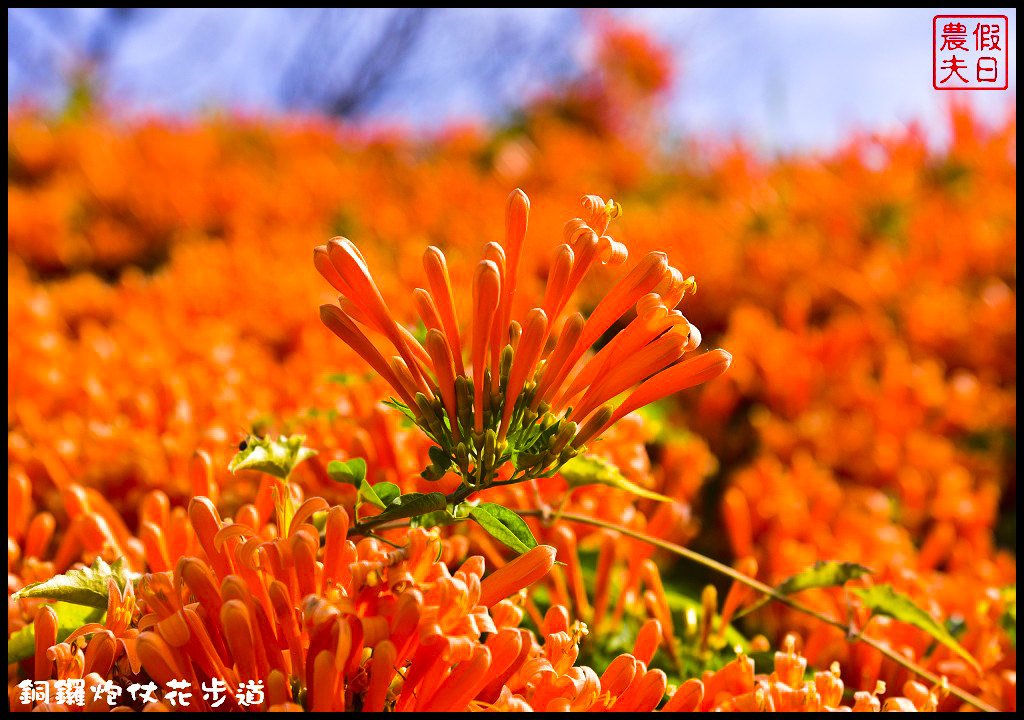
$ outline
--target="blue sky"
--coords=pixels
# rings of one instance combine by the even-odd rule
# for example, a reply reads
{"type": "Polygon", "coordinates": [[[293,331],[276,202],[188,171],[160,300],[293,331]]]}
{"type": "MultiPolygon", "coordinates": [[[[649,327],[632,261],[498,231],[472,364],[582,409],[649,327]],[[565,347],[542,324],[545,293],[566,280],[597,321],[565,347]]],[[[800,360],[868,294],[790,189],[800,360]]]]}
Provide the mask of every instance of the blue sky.
{"type": "MultiPolygon", "coordinates": [[[[961,93],[983,119],[999,122],[1016,104],[1016,14],[1014,9],[972,10],[911,9],[815,10],[630,9],[612,11],[624,20],[644,28],[676,54],[677,74],[666,108],[673,131],[720,136],[737,135],[765,151],[827,149],[853,129],[889,131],[915,120],[923,124],[938,145],[946,139],[946,108],[952,94],[931,88],[931,18],[938,13],[1006,14],[1009,18],[1010,90],[961,93]]],[[[449,9],[435,12],[409,61],[364,118],[369,120],[386,119],[431,131],[449,121],[491,119],[585,61],[593,43],[579,12],[569,9],[449,9]],[[499,68],[500,82],[480,75],[480,64],[490,47],[514,35],[524,56],[499,68]]],[[[275,113],[283,109],[278,89],[288,61],[319,17],[312,11],[283,9],[147,11],[113,49],[107,62],[106,89],[126,112],[188,113],[216,107],[275,113]]],[[[63,92],[62,78],[90,39],[91,25],[102,11],[83,9],[41,11],[9,9],[9,104],[27,92],[56,103],[63,92]]],[[[346,27],[346,41],[335,50],[342,64],[346,53],[358,55],[359,27],[346,27]]],[[[359,20],[369,32],[378,18],[372,12],[359,20]]]]}

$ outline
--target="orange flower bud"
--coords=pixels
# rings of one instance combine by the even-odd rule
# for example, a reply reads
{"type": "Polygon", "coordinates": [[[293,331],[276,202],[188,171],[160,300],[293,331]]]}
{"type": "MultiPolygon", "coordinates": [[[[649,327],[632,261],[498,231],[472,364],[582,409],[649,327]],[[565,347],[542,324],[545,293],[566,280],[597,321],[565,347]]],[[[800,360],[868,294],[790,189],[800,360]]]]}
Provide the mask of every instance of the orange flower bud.
{"type": "Polygon", "coordinates": [[[141,632],[137,639],[137,649],[140,659],[148,674],[153,680],[162,685],[166,685],[168,681],[182,678],[183,674],[176,664],[174,654],[171,649],[155,632],[141,632]]]}
{"type": "MultiPolygon", "coordinates": [[[[718,638],[724,638],[726,629],[736,611],[751,595],[751,591],[747,585],[738,581],[733,581],[723,603],[718,638]]],[[[757,573],[757,563],[754,558],[749,556],[738,559],[735,570],[747,577],[754,578],[757,573]]]]}
{"type": "Polygon", "coordinates": [[[632,655],[640,662],[649,665],[659,645],[662,633],[661,623],[656,619],[648,619],[638,632],[633,646],[632,655]]]}
{"type": "Polygon", "coordinates": [[[320,320],[333,332],[356,352],[377,373],[396,391],[405,403],[415,412],[415,404],[413,397],[399,380],[384,357],[357,327],[347,314],[337,306],[331,305],[320,305],[320,320]]]}
{"type": "Polygon", "coordinates": [[[396,672],[395,661],[397,652],[393,643],[385,639],[376,644],[369,665],[369,684],[363,707],[364,711],[371,712],[380,712],[384,710],[388,689],[396,672]]]}
{"type": "Polygon", "coordinates": [[[431,294],[435,302],[443,327],[445,335],[451,347],[457,373],[462,376],[466,374],[462,357],[462,349],[453,293],[444,254],[437,247],[429,246],[424,253],[423,263],[430,287],[431,294]]]}
{"type": "Polygon", "coordinates": [[[621,654],[612,660],[600,678],[601,690],[616,699],[629,687],[637,673],[639,665],[634,657],[630,654],[621,654]]]}
{"type": "Polygon", "coordinates": [[[112,668],[117,646],[114,634],[110,630],[102,629],[96,631],[86,648],[84,660],[84,673],[94,672],[106,677],[112,668]]]}
{"type": "Polygon", "coordinates": [[[662,709],[662,712],[694,712],[700,707],[704,696],[704,685],[699,679],[691,678],[684,682],[675,692],[662,709]]]}
{"type": "Polygon", "coordinates": [[[478,264],[473,281],[474,312],[473,319],[472,355],[474,388],[474,423],[477,434],[483,432],[483,411],[484,389],[483,385],[486,354],[494,314],[497,307],[501,285],[500,270],[494,262],[483,260],[478,264]]]}
{"type": "Polygon", "coordinates": [[[567,608],[563,605],[552,605],[545,614],[543,623],[540,629],[542,635],[547,636],[559,632],[567,632],[569,629],[569,614],[567,608]]]}
{"type": "Polygon", "coordinates": [[[406,711],[414,707],[420,694],[417,689],[426,678],[434,672],[437,667],[448,666],[445,657],[449,647],[449,639],[441,635],[438,627],[438,632],[427,635],[421,639],[420,645],[415,653],[407,671],[400,696],[394,708],[396,712],[406,711]]]}
{"type": "Polygon", "coordinates": [[[213,474],[212,460],[206,452],[200,449],[194,452],[189,463],[189,472],[193,495],[207,497],[215,499],[218,488],[214,481],[213,474]]]}
{"type": "Polygon", "coordinates": [[[581,313],[575,313],[566,320],[554,349],[548,357],[536,388],[534,397],[531,403],[531,409],[536,410],[540,403],[548,399],[557,391],[558,385],[563,377],[563,370],[568,359],[575,350],[584,326],[584,321],[581,313]]]}
{"type": "Polygon", "coordinates": [[[48,680],[52,677],[53,663],[47,656],[48,649],[57,643],[57,628],[58,620],[55,611],[49,606],[44,605],[37,610],[34,623],[35,643],[34,666],[34,680],[39,681],[48,680]]]}
{"type": "Polygon", "coordinates": [[[164,533],[158,525],[144,520],[140,525],[139,536],[145,551],[146,561],[151,572],[168,572],[171,568],[167,545],[164,533]]]}
{"type": "Polygon", "coordinates": [[[451,712],[465,710],[468,704],[480,691],[488,681],[491,658],[490,650],[486,646],[478,645],[472,649],[471,656],[454,667],[445,681],[440,685],[427,702],[418,704],[420,709],[425,712],[451,712]]]}
{"type": "Polygon", "coordinates": [[[547,281],[542,304],[543,309],[552,322],[558,319],[568,297],[567,290],[568,279],[574,263],[574,253],[569,245],[563,244],[556,248],[553,260],[548,271],[547,281]]]}
{"type": "Polygon", "coordinates": [[[197,558],[180,558],[177,567],[176,572],[195,597],[212,617],[218,617],[222,601],[220,595],[219,584],[208,566],[197,558]]]}
{"type": "Polygon", "coordinates": [[[220,612],[220,619],[227,645],[238,669],[239,679],[245,681],[257,679],[256,655],[254,646],[255,640],[248,609],[244,603],[239,600],[228,600],[222,606],[220,612]]]}
{"type": "Polygon", "coordinates": [[[481,583],[480,604],[489,607],[535,582],[545,575],[553,565],[556,552],[554,547],[546,545],[538,545],[485,578],[481,583]]]}
{"type": "Polygon", "coordinates": [[[667,677],[661,669],[654,669],[644,673],[639,680],[635,680],[610,709],[613,712],[649,712],[655,709],[663,697],[667,686],[667,677]]]}
{"type": "Polygon", "coordinates": [[[613,424],[629,413],[637,409],[669,395],[716,378],[728,369],[733,358],[726,350],[717,349],[704,354],[681,362],[660,372],[642,383],[632,392],[614,413],[608,425],[613,424]]]}
{"type": "Polygon", "coordinates": [[[451,352],[443,334],[438,330],[432,329],[427,332],[426,347],[431,359],[441,396],[448,418],[455,444],[461,443],[461,434],[458,421],[458,408],[456,399],[455,378],[452,362],[451,352]]]}
{"type": "Polygon", "coordinates": [[[290,690],[287,678],[283,672],[278,669],[273,669],[267,677],[265,697],[268,708],[272,708],[290,701],[290,690]]]}
{"type": "Polygon", "coordinates": [[[32,515],[31,509],[32,505],[32,488],[30,479],[19,469],[10,469],[9,474],[8,499],[8,520],[9,536],[17,540],[21,540],[32,515]]]}
{"type": "Polygon", "coordinates": [[[504,441],[516,402],[523,387],[533,374],[547,338],[548,326],[547,316],[542,309],[534,308],[527,316],[525,328],[510,370],[504,404],[504,408],[498,435],[498,442],[504,441]]]}
{"type": "Polygon", "coordinates": [[[33,517],[28,527],[23,544],[23,557],[31,557],[42,558],[52,539],[56,523],[55,518],[48,512],[40,512],[33,517]]]}
{"type": "Polygon", "coordinates": [[[506,203],[505,220],[505,250],[507,254],[507,262],[501,304],[500,321],[499,326],[506,329],[509,325],[516,288],[518,270],[522,247],[527,230],[530,204],[526,194],[518,188],[511,192],[506,203]]]}
{"type": "Polygon", "coordinates": [[[222,524],[219,514],[211,501],[205,497],[195,497],[189,502],[188,515],[200,544],[210,560],[210,566],[218,577],[223,577],[234,573],[232,558],[224,551],[216,549],[215,538],[222,524]]]}

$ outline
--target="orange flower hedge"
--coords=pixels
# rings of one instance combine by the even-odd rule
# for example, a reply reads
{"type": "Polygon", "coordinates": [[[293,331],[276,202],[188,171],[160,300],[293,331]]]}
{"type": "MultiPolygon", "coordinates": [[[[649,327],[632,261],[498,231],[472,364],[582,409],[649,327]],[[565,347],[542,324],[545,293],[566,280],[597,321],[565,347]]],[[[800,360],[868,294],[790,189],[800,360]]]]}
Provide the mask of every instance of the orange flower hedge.
{"type": "MultiPolygon", "coordinates": [[[[855,137],[829,156],[770,158],[704,141],[669,152],[649,141],[653,112],[630,114],[624,102],[652,107],[664,82],[642,41],[627,35],[608,43],[637,62],[536,102],[516,125],[500,129],[457,128],[431,138],[338,127],[310,119],[119,123],[107,112],[54,121],[26,111],[9,114],[8,386],[9,464],[9,647],[33,627],[32,654],[8,663],[11,709],[56,709],[57,688],[84,679],[86,709],[180,707],[167,682],[188,679],[196,708],[212,706],[198,688],[216,677],[228,681],[221,709],[617,710],[748,709],[957,709],[966,703],[947,684],[996,709],[1015,710],[1015,464],[1016,214],[1015,119],[986,128],[964,110],[952,111],[953,147],[936,153],[917,130],[893,137],[855,137]],[[624,210],[615,231],[633,259],[663,250],[698,287],[679,307],[710,344],[728,349],[733,365],[720,379],[625,418],[587,448],[638,487],[671,498],[667,503],[606,484],[569,488],[564,476],[489,490],[485,500],[520,510],[541,547],[515,563],[534,563],[526,575],[510,576],[509,554],[477,526],[381,530],[380,537],[347,540],[358,492],[330,479],[329,462],[364,458],[367,480],[417,492],[452,491],[456,477],[423,480],[431,441],[379,402],[395,392],[320,324],[316,308],[337,299],[310,264],[311,248],[340,233],[356,242],[393,314],[415,335],[422,248],[436,244],[446,254],[459,316],[470,318],[472,273],[484,243],[503,241],[505,198],[518,185],[530,196],[529,230],[521,254],[512,318],[541,304],[555,246],[585,191],[614,197],[624,210]],[[872,571],[841,587],[811,589],[795,598],[834,621],[866,623],[866,636],[944,682],[933,683],[821,620],[773,602],[728,625],[758,597],[615,529],[534,513],[542,506],[699,549],[773,586],[821,561],[855,561],[872,571]],[[109,589],[110,610],[90,632],[57,642],[62,607],[10,595],[31,583],[92,564],[98,556],[142,577],[109,589]],[[289,478],[298,523],[278,528],[270,478],[252,471],[230,474],[228,463],[248,434],[301,434],[316,454],[289,478]],[[890,585],[948,628],[973,663],[910,623],[871,615],[850,590],[890,585]],[[48,683],[50,703],[23,697],[24,681],[48,683]],[[126,690],[153,681],[161,686],[150,706],[126,690]],[[263,680],[263,699],[236,687],[263,680]]],[[[597,266],[565,312],[592,312],[614,277],[597,266]]]]}

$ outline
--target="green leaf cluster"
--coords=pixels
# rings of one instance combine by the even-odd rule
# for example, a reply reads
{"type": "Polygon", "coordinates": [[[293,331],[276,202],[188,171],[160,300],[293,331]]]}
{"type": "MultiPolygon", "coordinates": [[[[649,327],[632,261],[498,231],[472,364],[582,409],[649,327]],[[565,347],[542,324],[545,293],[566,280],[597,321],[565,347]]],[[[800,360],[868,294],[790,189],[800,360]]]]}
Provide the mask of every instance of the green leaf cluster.
{"type": "Polygon", "coordinates": [[[353,458],[347,461],[331,461],[328,465],[327,472],[332,481],[343,483],[350,484],[358,488],[361,484],[366,476],[366,461],[362,458],[353,458]]]}
{"type": "Polygon", "coordinates": [[[132,581],[121,557],[110,565],[98,557],[91,568],[75,569],[41,582],[32,583],[9,596],[13,601],[22,598],[46,598],[106,610],[108,603],[108,581],[113,578],[123,593],[127,583],[132,581]]]}

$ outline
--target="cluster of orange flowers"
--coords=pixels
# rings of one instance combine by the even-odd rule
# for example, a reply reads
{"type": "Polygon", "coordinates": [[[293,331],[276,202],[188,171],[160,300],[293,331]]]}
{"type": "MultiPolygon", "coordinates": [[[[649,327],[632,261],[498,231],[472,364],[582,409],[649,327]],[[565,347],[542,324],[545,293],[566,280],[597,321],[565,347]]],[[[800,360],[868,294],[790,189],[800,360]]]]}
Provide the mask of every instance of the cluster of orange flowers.
{"type": "MultiPolygon", "coordinates": [[[[152,680],[164,689],[147,709],[180,709],[166,683],[188,681],[193,709],[205,709],[202,685],[225,681],[224,709],[588,710],[957,709],[963,700],[826,624],[774,602],[731,623],[757,596],[740,585],[681,602],[688,569],[641,540],[550,513],[589,518],[709,552],[772,585],[823,560],[855,561],[872,569],[859,585],[892,585],[952,630],[976,667],[906,622],[872,617],[864,635],[996,709],[1015,710],[1015,555],[995,542],[1015,520],[1015,119],[991,129],[954,110],[952,149],[936,154],[915,130],[894,138],[859,137],[827,158],[766,159],[705,140],[671,157],[629,122],[637,105],[651,109],[669,69],[640,36],[609,28],[600,68],[578,87],[537,102],[518,124],[493,132],[459,127],[434,138],[339,128],[315,120],[118,124],[102,113],[56,122],[26,111],[9,116],[9,593],[101,560],[124,559],[130,579],[103,584],[107,613],[67,628],[67,605],[9,598],[9,694],[11,709],[61,709],[25,696],[22,682],[86,681],[85,709],[144,708],[126,688],[152,680]],[[563,444],[532,459],[536,483],[500,485],[480,494],[521,512],[540,545],[515,561],[476,525],[382,529],[376,537],[350,537],[358,491],[330,480],[329,461],[364,458],[368,483],[393,482],[405,491],[453,493],[544,411],[565,427],[563,444]],[[240,438],[263,428],[304,436],[317,453],[289,478],[296,512],[284,528],[275,516],[274,481],[263,474],[227,471],[240,438]],[[585,447],[639,489],[671,498],[668,503],[609,484],[576,486],[554,469],[565,449],[585,447]],[[701,340],[695,326],[732,355],[731,369],[699,390],[632,412],[688,384],[720,374],[726,355],[689,355],[701,340]],[[580,220],[563,224],[589,187],[621,202],[616,242],[605,234],[616,205],[590,197],[580,220]],[[624,246],[653,272],[624,292],[624,246]],[[339,233],[347,237],[315,251],[317,268],[343,297],[341,302],[310,266],[310,246],[339,233]],[[407,406],[432,436],[379,403],[391,395],[407,406]],[[427,474],[434,445],[451,451],[452,465],[427,474]],[[11,659],[11,649],[31,625],[33,653],[11,659]],[[667,263],[664,253],[700,281],[700,293],[667,263]],[[262,700],[238,689],[262,680],[262,700]]],[[[843,589],[825,587],[797,595],[803,604],[840,622],[868,620],[843,589]]]]}
{"type": "Polygon", "coordinates": [[[518,279],[518,265],[528,222],[529,200],[520,189],[510,195],[506,209],[506,244],[489,243],[474,273],[472,329],[462,340],[446,258],[440,248],[429,246],[422,259],[431,291],[418,288],[413,292],[426,335],[422,343],[391,315],[356,245],[341,236],[314,250],[315,267],[342,295],[339,305],[321,305],[321,319],[388,383],[423,430],[438,444],[440,455],[423,477],[438,481],[453,464],[471,488],[484,489],[509,460],[530,479],[554,473],[588,443],[631,412],[671,394],[715,378],[727,369],[732,357],[722,349],[681,360],[700,344],[700,332],[675,308],[696,282],[669,265],[665,253],[653,252],[643,258],[609,290],[586,320],[580,312],[561,317],[575,290],[595,264],[617,265],[626,261],[628,249],[604,233],[619,210],[615,202],[588,195],[583,201],[590,218],[569,220],[564,229],[565,243],[557,247],[549,270],[542,306],[531,309],[521,322],[510,318],[518,279]],[[599,351],[583,361],[590,348],[631,308],[636,316],[599,351]],[[388,362],[359,325],[383,335],[399,354],[388,362]],[[470,350],[472,377],[467,375],[462,346],[470,350]],[[611,400],[636,386],[616,408],[611,400]]]}
{"type": "MultiPolygon", "coordinates": [[[[638,633],[632,651],[617,656],[599,676],[592,668],[575,664],[587,626],[571,619],[566,605],[553,604],[538,623],[539,636],[522,628],[524,590],[551,570],[557,549],[542,544],[483,578],[486,563],[480,555],[465,557],[468,544],[417,528],[407,531],[405,546],[393,551],[376,538],[348,541],[349,517],[341,505],[328,508],[322,497],[309,500],[296,512],[287,537],[275,537],[255,505],[243,505],[233,523],[223,523],[209,498],[195,497],[188,509],[189,526],[179,548],[166,544],[172,530],[166,495],[153,490],[142,511],[162,556],[169,550],[182,556],[173,571],[143,575],[137,590],[109,579],[109,603],[105,624],[87,624],[58,644],[56,615],[48,604],[37,607],[34,622],[37,653],[33,659],[32,690],[57,698],[62,685],[78,679],[84,689],[80,706],[72,700],[36,701],[18,685],[9,692],[11,709],[110,711],[136,707],[136,695],[113,681],[140,675],[172,690],[143,704],[148,711],[276,710],[453,711],[465,710],[650,711],[662,704],[668,686],[665,671],[647,668],[662,639],[662,623],[651,619],[638,633]],[[308,520],[319,510],[327,510],[324,540],[308,520]],[[75,639],[92,635],[82,648],[75,639]],[[256,699],[246,689],[258,687],[256,699]]],[[[806,660],[794,651],[794,638],[788,637],[770,675],[755,675],[753,660],[742,655],[722,668],[685,681],[664,703],[662,711],[729,710],[817,710],[842,707],[843,686],[838,665],[804,682],[806,660]]],[[[885,701],[896,709],[934,709],[941,694],[909,681],[902,696],[885,701]]],[[[877,691],[855,693],[853,710],[878,710],[877,691]]]]}

